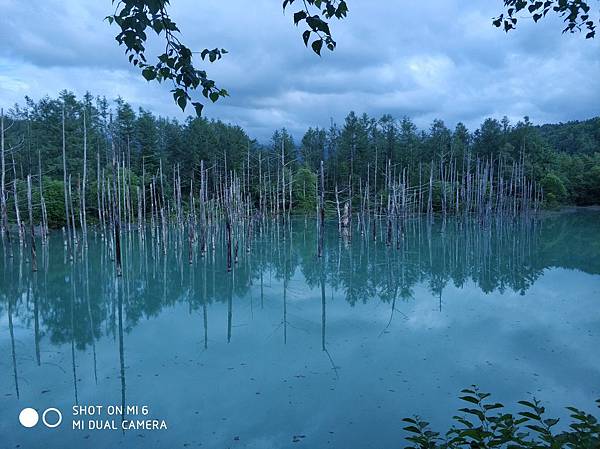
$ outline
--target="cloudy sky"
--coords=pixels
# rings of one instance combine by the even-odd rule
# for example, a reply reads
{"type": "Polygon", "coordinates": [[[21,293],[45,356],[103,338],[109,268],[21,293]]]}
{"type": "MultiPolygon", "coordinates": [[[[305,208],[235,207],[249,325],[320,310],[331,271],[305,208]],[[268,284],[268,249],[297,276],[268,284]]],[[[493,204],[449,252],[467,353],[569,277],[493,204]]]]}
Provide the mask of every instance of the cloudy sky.
{"type": "MultiPolygon", "coordinates": [[[[206,107],[206,115],[243,126],[254,137],[265,140],[275,128],[285,126],[298,136],[309,126],[327,126],[332,118],[339,124],[350,110],[376,115],[390,113],[397,117],[408,115],[423,129],[435,118],[442,118],[451,127],[461,120],[474,129],[485,117],[506,115],[514,121],[528,114],[535,123],[583,119],[600,114],[600,38],[585,41],[583,34],[561,35],[561,20],[553,19],[534,24],[530,19],[521,20],[519,28],[508,35],[492,26],[491,18],[502,11],[502,0],[431,0],[427,2],[348,0],[350,11],[348,19],[331,24],[338,47],[333,53],[324,51],[321,59],[303,46],[300,30],[292,25],[292,10],[283,15],[280,0],[173,0],[172,15],[183,33],[183,40],[194,50],[221,47],[230,51],[224,59],[207,67],[209,75],[230,92],[231,97],[206,107]]],[[[167,86],[149,85],[129,63],[114,39],[117,29],[102,19],[112,11],[111,0],[0,0],[0,104],[7,108],[27,95],[36,99],[68,89],[80,95],[87,91],[113,98],[119,95],[133,104],[167,116],[184,117],[170,97],[167,86]]]]}

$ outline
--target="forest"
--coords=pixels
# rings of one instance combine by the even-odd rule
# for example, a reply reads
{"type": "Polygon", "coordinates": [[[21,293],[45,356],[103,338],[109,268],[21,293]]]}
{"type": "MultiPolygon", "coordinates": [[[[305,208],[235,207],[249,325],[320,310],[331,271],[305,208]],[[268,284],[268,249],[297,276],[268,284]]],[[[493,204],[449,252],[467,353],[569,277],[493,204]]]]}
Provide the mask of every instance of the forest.
{"type": "MultiPolygon", "coordinates": [[[[386,114],[379,118],[350,112],[341,124],[331,123],[329,127],[310,127],[300,139],[295,139],[285,128],[274,131],[269,142],[258,142],[238,126],[204,118],[190,117],[184,122],[156,116],[146,109],[136,110],[121,98],[111,101],[88,93],[81,98],[64,90],[57,98],[46,97],[36,102],[26,96],[24,105],[17,105],[3,113],[2,188],[7,219],[13,222],[20,210],[26,211],[27,179],[31,174],[33,204],[38,204],[43,190],[48,227],[60,227],[65,221],[64,187],[68,176],[74,191],[72,200],[76,209],[84,206],[92,219],[97,216],[98,187],[117,159],[127,174],[129,189],[133,192],[154,177],[159,180],[163,194],[171,198],[177,185],[183,201],[200,189],[198,181],[201,165],[212,171],[214,180],[234,174],[239,178],[252,203],[260,209],[266,197],[282,196],[288,199],[287,210],[296,213],[314,213],[316,205],[320,164],[323,160],[326,213],[334,213],[332,205],[339,195],[349,200],[350,206],[361,203],[361,190],[368,189],[376,195],[388,187],[390,176],[402,173],[408,185],[419,185],[445,163],[458,172],[480,160],[496,164],[499,178],[508,177],[511,165],[522,163],[524,173],[543,193],[543,208],[554,208],[564,205],[586,206],[600,204],[600,117],[582,121],[536,126],[526,117],[514,124],[505,117],[500,120],[488,118],[473,132],[460,122],[452,130],[441,120],[434,120],[429,129],[420,130],[409,117],[396,118],[386,114]]],[[[433,187],[432,210],[441,210],[443,189],[436,183],[433,187]]],[[[39,221],[40,208],[33,206],[34,220],[39,221]]],[[[440,182],[447,180],[442,172],[440,182]]],[[[132,194],[132,204],[138,199],[132,194]]]]}

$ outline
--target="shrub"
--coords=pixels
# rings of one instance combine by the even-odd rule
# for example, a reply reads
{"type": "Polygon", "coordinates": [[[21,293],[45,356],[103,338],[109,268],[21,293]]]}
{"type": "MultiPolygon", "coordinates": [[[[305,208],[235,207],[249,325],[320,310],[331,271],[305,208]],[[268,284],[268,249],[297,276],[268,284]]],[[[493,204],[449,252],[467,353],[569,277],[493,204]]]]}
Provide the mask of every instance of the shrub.
{"type": "Polygon", "coordinates": [[[456,423],[443,435],[430,429],[429,423],[417,416],[403,419],[408,425],[404,428],[410,435],[405,439],[413,444],[405,449],[534,449],[596,449],[600,448],[600,426],[596,418],[592,415],[573,407],[566,407],[571,413],[572,420],[567,430],[557,433],[553,429],[560,420],[545,417],[545,409],[537,399],[518,401],[523,408],[517,415],[503,412],[504,405],[489,400],[491,394],[480,392],[476,385],[471,388],[462,390],[461,400],[468,403],[467,407],[458,410],[463,414],[452,417],[456,423]]]}
{"type": "Polygon", "coordinates": [[[541,181],[541,185],[544,190],[547,206],[552,207],[556,206],[564,201],[567,195],[567,191],[565,186],[561,179],[557,175],[553,173],[548,173],[543,177],[541,181]]]}
{"type": "Polygon", "coordinates": [[[317,175],[309,169],[305,167],[301,167],[296,173],[293,179],[294,183],[293,190],[295,209],[304,212],[314,212],[316,208],[316,189],[317,175]]]}

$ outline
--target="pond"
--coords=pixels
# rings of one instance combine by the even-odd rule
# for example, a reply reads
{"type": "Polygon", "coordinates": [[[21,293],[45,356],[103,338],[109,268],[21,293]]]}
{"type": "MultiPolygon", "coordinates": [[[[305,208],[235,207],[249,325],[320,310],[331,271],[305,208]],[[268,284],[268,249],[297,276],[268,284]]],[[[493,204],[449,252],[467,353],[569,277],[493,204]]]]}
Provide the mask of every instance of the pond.
{"type": "MultiPolygon", "coordinates": [[[[194,251],[190,265],[185,235],[171,234],[166,254],[147,232],[144,241],[135,233],[123,237],[123,277],[115,276],[115,265],[101,235],[91,230],[87,249],[82,248],[72,264],[66,257],[61,232],[52,233],[47,249],[38,248],[38,273],[31,273],[28,250],[14,245],[11,259],[4,245],[0,268],[0,435],[2,448],[280,448],[403,448],[402,418],[417,414],[427,418],[437,430],[445,430],[459,404],[459,390],[475,383],[505,405],[535,396],[543,400],[551,416],[565,417],[567,404],[594,412],[600,386],[600,211],[582,211],[546,215],[536,220],[497,220],[483,225],[474,221],[414,219],[407,224],[400,247],[354,233],[351,239],[339,239],[336,223],[327,223],[323,258],[318,258],[315,220],[302,218],[256,227],[250,248],[240,247],[233,272],[227,273],[223,238],[203,256],[194,251]],[[30,429],[20,425],[18,415],[26,406],[38,410],[40,422],[30,429]],[[51,407],[59,410],[63,421],[53,429],[42,424],[42,413],[51,407]]],[[[49,425],[57,423],[58,413],[51,410],[45,417],[49,425]]]]}

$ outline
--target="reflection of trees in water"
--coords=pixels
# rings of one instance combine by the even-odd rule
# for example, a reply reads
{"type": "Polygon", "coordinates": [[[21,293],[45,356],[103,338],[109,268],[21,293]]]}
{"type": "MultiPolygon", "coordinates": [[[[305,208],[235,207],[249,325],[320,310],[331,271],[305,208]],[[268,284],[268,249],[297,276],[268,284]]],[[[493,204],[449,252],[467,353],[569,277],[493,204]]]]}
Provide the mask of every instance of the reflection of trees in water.
{"type": "Polygon", "coordinates": [[[295,294],[299,280],[318,292],[325,286],[342,293],[350,305],[376,299],[389,304],[392,317],[397,301],[412,299],[414,286],[425,284],[442,302],[442,292],[448,284],[460,287],[471,282],[486,293],[509,290],[524,293],[548,267],[576,268],[594,274],[600,273],[600,261],[595,257],[600,251],[600,222],[598,213],[559,214],[536,221],[495,221],[484,227],[474,221],[449,220],[430,226],[426,220],[407,221],[399,248],[370,240],[370,231],[346,243],[339,236],[333,224],[326,231],[323,258],[316,258],[316,230],[311,221],[297,220],[292,226],[268,224],[262,228],[257,226],[251,252],[240,251],[232,273],[226,271],[224,239],[217,239],[215,251],[195,255],[192,265],[176,247],[166,255],[151,240],[141,241],[137,237],[125,238],[123,246],[123,277],[117,282],[107,245],[90,243],[86,260],[72,265],[62,260],[62,242],[58,238],[50,242],[49,256],[36,276],[23,269],[23,255],[10,257],[4,252],[0,283],[2,295],[0,316],[8,316],[11,323],[17,318],[35,330],[36,355],[43,335],[48,335],[51,343],[73,343],[75,349],[83,349],[103,335],[112,335],[122,347],[122,336],[141,320],[157,316],[164,308],[188,302],[190,310],[199,310],[202,315],[204,346],[208,346],[209,323],[208,304],[219,301],[228,305],[228,340],[235,311],[234,297],[246,296],[254,285],[260,293],[260,305],[264,304],[264,286],[273,279],[281,284],[282,312],[282,333],[285,341],[288,323],[287,308],[288,295],[295,294]]]}

